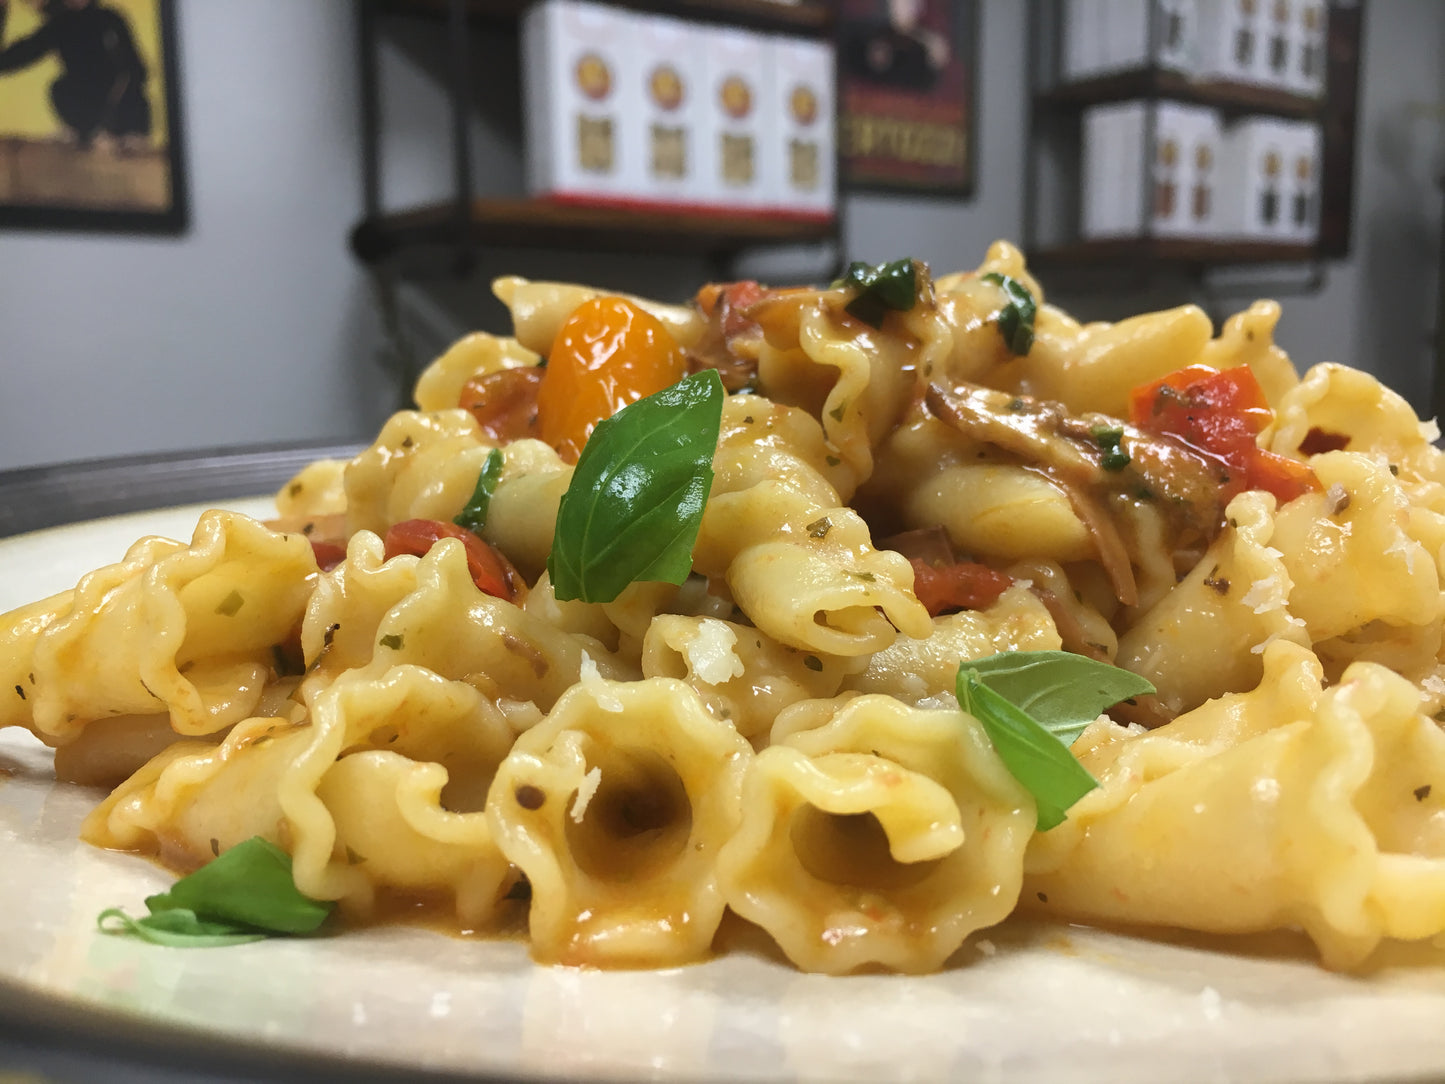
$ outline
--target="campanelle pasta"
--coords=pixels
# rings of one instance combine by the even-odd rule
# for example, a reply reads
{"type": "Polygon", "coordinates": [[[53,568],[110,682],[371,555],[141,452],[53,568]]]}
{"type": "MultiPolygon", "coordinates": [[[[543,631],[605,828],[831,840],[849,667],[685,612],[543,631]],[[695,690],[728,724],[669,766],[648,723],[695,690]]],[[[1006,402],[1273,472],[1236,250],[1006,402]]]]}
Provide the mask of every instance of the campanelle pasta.
{"type": "MultiPolygon", "coordinates": [[[[1329,967],[1358,967],[1384,939],[1445,939],[1445,464],[1434,429],[1369,374],[1329,363],[1299,376],[1271,338],[1279,307],[1258,301],[1218,333],[1193,306],[1088,326],[1047,305],[1016,248],[998,243],[977,271],[937,278],[910,262],[865,270],[825,290],[710,285],[686,306],[616,297],[590,287],[499,279],[515,337],[469,334],[421,374],[415,397],[353,461],[313,463],[279,492],[274,522],[208,511],[188,544],[150,537],[70,590],[0,617],[0,726],[23,727],[55,749],[58,778],[112,787],[84,824],[84,839],[192,869],[258,835],[286,851],[300,892],[338,905],[343,923],[384,921],[395,902],[427,901],[468,930],[506,928],[524,913],[539,962],[659,968],[707,958],[727,911],[761,928],[797,967],[835,974],[873,966],[914,973],[943,968],[970,936],[1021,908],[1065,919],[1233,933],[1300,928],[1329,967]],[[636,497],[643,473],[592,484],[588,457],[632,415],[626,404],[711,369],[726,390],[704,498],[650,521],[658,551],[683,546],[679,575],[649,556],[621,592],[593,598],[554,572],[564,502],[636,497]],[[1036,793],[954,696],[960,664],[1001,653],[1062,650],[1134,671],[1155,686],[1090,723],[1070,751],[1097,782],[1050,831],[1036,830],[1036,793]],[[593,414],[569,443],[546,395],[593,414]]],[[[608,569],[633,560],[614,524],[590,540],[608,569]]]]}

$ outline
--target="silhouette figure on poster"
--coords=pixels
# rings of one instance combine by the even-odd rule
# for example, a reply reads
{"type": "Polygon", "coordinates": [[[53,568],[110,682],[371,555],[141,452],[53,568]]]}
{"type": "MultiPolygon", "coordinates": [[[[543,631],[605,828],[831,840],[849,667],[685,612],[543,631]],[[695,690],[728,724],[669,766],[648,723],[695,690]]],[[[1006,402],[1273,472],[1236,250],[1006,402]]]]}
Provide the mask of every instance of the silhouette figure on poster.
{"type": "Polygon", "coordinates": [[[80,147],[89,148],[99,135],[115,139],[123,150],[147,146],[152,132],[152,109],[146,93],[147,68],[137,48],[124,14],[95,0],[29,0],[44,20],[36,31],[6,45],[4,33],[9,0],[0,0],[0,76],[25,69],[54,53],[63,71],[49,88],[53,111],[80,147]]]}
{"type": "Polygon", "coordinates": [[[904,90],[929,91],[935,86],[940,74],[952,57],[947,39],[924,24],[929,0],[886,0],[880,19],[856,20],[847,26],[840,47],[840,63],[847,73],[880,85],[904,90]]]}

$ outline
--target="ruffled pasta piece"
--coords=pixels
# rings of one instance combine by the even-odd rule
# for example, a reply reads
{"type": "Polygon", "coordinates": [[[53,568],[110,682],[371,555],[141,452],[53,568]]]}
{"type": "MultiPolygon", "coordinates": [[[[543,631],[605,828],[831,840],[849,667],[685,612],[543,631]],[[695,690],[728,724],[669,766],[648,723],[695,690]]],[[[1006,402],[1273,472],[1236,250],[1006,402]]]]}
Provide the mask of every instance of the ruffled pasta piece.
{"type": "Polygon", "coordinates": [[[554,449],[540,440],[524,439],[511,442],[505,448],[501,470],[481,535],[507,556],[529,582],[541,575],[551,551],[558,508],[572,478],[574,468],[563,461],[554,449]]]}
{"type": "Polygon", "coordinates": [[[539,354],[524,347],[516,339],[499,337],[483,332],[475,332],[460,338],[422,372],[415,385],[414,396],[418,409],[429,412],[459,408],[463,387],[472,379],[505,369],[531,367],[540,361],[539,354]]]}
{"type": "Polygon", "coordinates": [[[0,727],[17,726],[31,727],[36,680],[33,664],[35,647],[47,630],[73,609],[75,590],[67,590],[0,615],[0,727]]]}
{"type": "Polygon", "coordinates": [[[642,675],[679,679],[695,691],[711,713],[733,725],[743,737],[754,738],[766,732],[782,709],[801,700],[831,696],[837,693],[852,660],[804,652],[778,644],[757,629],[714,618],[664,614],[652,620],[642,646],[642,675]]]}
{"type": "MultiPolygon", "coordinates": [[[[921,711],[880,695],[849,699],[818,727],[790,732],[754,758],[744,784],[743,823],[720,855],[719,871],[729,907],[767,931],[794,963],[805,970],[841,975],[871,963],[914,974],[938,969],[974,930],[1002,921],[1018,899],[1024,850],[1036,817],[1033,801],[1002,764],[977,721],[959,711],[921,711]]],[[[813,722],[817,712],[799,704],[798,717],[813,722]]]]}
{"type": "Polygon", "coordinates": [[[278,797],[279,779],[314,738],[310,729],[281,719],[256,717],[236,724],[219,744],[194,740],[173,741],[112,791],[83,821],[81,839],[100,847],[153,853],[172,866],[187,870],[197,868],[222,851],[256,835],[284,845],[290,834],[278,797]]]}
{"type": "Polygon", "coordinates": [[[663,304],[652,300],[569,283],[531,281],[518,276],[505,276],[493,280],[492,293],[510,310],[516,338],[524,347],[543,355],[548,354],[562,325],[575,309],[585,301],[604,296],[621,296],[656,317],[683,348],[694,346],[702,336],[706,321],[693,306],[663,304]]]}
{"type": "Polygon", "coordinates": [[[1279,454],[1300,456],[1312,432],[1334,439],[1339,450],[1376,454],[1414,479],[1445,483],[1445,456],[1431,444],[1440,434],[1435,422],[1421,423],[1407,402],[1368,373],[1337,364],[1314,365],[1280,405],[1268,447],[1279,454]]]}
{"type": "Polygon", "coordinates": [[[629,684],[588,679],[568,692],[544,721],[520,736],[497,775],[486,810],[494,833],[506,856],[525,873],[533,889],[529,923],[533,953],[539,960],[584,965],[673,967],[705,956],[725,908],[714,869],[718,851],[737,826],[741,777],[753,750],[730,725],[711,716],[691,689],[677,681],[655,678],[629,684]]]}
{"type": "Polygon", "coordinates": [[[1294,584],[1278,550],[1272,547],[1274,497],[1262,491],[1247,491],[1234,498],[1227,508],[1228,524],[1180,585],[1144,614],[1120,638],[1115,663],[1150,680],[1156,686],[1161,704],[1172,713],[1189,710],[1218,695],[1254,688],[1262,673],[1261,651],[1276,638],[1309,644],[1304,622],[1292,614],[1288,605],[1294,584]]]}
{"type": "Polygon", "coordinates": [[[1280,305],[1274,301],[1263,300],[1252,303],[1247,309],[1228,318],[1219,336],[1207,343],[1196,363],[1223,370],[1246,364],[1259,383],[1271,407],[1278,411],[1285,400],[1286,395],[1299,385],[1300,379],[1287,355],[1274,341],[1274,332],[1281,315],[1280,305]]]}
{"type": "Polygon", "coordinates": [[[964,611],[933,618],[933,633],[923,640],[900,637],[893,644],[869,657],[866,670],[845,680],[843,688],[860,692],[886,694],[913,706],[937,697],[952,698],[959,662],[1007,651],[1058,650],[1062,642],[1046,607],[1029,589],[1016,585],[1007,589],[993,605],[982,611],[964,611]]]}
{"type": "Polygon", "coordinates": [[[1076,328],[1077,324],[1051,307],[1045,305],[1042,287],[1027,270],[1022,252],[1008,242],[994,242],[978,270],[944,275],[935,280],[936,305],[941,321],[948,329],[949,353],[931,372],[925,368],[920,375],[926,381],[989,382],[993,369],[1013,363],[1014,356],[996,326],[1002,303],[999,286],[983,279],[984,274],[996,273],[1016,279],[1031,292],[1039,307],[1036,319],[1036,335],[1049,333],[1051,323],[1057,321],[1076,328]]]}
{"type": "Polygon", "coordinates": [[[97,845],[150,851],[183,868],[193,867],[257,834],[291,852],[296,887],[312,898],[338,900],[354,918],[370,917],[379,889],[419,898],[448,897],[463,925],[483,924],[494,914],[511,873],[493,842],[482,811],[493,774],[510,745],[511,733],[501,716],[475,689],[416,667],[402,666],[378,674],[354,671],[310,698],[311,722],[298,724],[274,719],[252,719],[236,726],[219,747],[184,741],[168,748],[112,794],[86,819],[82,837],[97,845]]]}
{"type": "Polygon", "coordinates": [[[916,411],[893,432],[879,450],[877,469],[861,494],[859,503],[888,509],[908,529],[943,526],[959,552],[1008,560],[1047,558],[1068,561],[1091,559],[1098,553],[1096,543],[1065,492],[1042,475],[1013,462],[1001,461],[997,453],[968,439],[954,427],[923,411],[916,411]]]}
{"type": "Polygon", "coordinates": [[[892,315],[884,329],[876,329],[844,313],[851,291],[789,291],[767,299],[753,310],[765,334],[758,365],[759,388],[767,398],[803,408],[819,421],[829,445],[860,481],[872,473],[873,449],[897,423],[913,397],[918,373],[938,370],[951,351],[951,333],[935,307],[932,284],[923,273],[912,309],[892,315]]]}
{"type": "Polygon", "coordinates": [[[800,415],[758,397],[740,397],[745,402],[725,404],[723,433],[717,457],[723,464],[706,507],[694,553],[694,569],[708,576],[724,576],[734,600],[756,626],[781,643],[804,650],[854,656],[882,649],[901,631],[922,638],[931,630],[926,610],[912,594],[912,568],[899,553],[874,550],[866,523],[852,509],[839,506],[825,475],[799,455],[785,456],[772,447],[763,452],[777,475],[763,478],[744,461],[752,454],[750,432],[768,430],[777,411],[791,425],[800,415]]]}
{"type": "Polygon", "coordinates": [[[491,450],[472,415],[463,409],[429,412],[401,411],[390,416],[374,443],[351,461],[345,472],[346,509],[348,534],[365,529],[384,536],[391,525],[415,518],[449,521],[464,507],[474,491],[480,471],[491,450]]]}
{"type": "Polygon", "coordinates": [[[1420,939],[1445,931],[1445,833],[1440,790],[1445,774],[1445,732],[1417,711],[1418,695],[1413,685],[1373,664],[1351,666],[1338,686],[1322,691],[1320,666],[1305,648],[1278,642],[1266,652],[1266,677],[1256,690],[1211,702],[1156,731],[1136,736],[1098,722],[1073,748],[1102,784],[1073,807],[1065,824],[1036,837],[1029,851],[1023,898],[1054,914],[1085,920],[1161,925],[1227,934],[1302,926],[1331,968],[1359,965],[1383,938],[1420,939]]]}
{"type": "Polygon", "coordinates": [[[63,614],[60,598],[19,612],[10,629],[6,672],[26,675],[16,682],[26,695],[4,698],[0,725],[26,725],[51,745],[71,740],[90,720],[115,715],[143,715],[166,711],[177,734],[198,735],[219,731],[253,712],[276,668],[276,651],[292,637],[318,573],[311,548],[304,536],[279,534],[240,514],[212,511],[202,515],[189,545],[161,538],[146,538],[133,545],[122,561],[89,574],[76,587],[63,614]]]}
{"type": "Polygon", "coordinates": [[[1304,621],[1312,641],[1347,635],[1375,621],[1393,627],[1437,624],[1445,610],[1435,556],[1409,535],[1411,509],[1408,499],[1386,466],[1368,456],[1347,452],[1331,452],[1313,457],[1311,464],[1326,492],[1304,495],[1277,511],[1272,541],[1293,583],[1289,596],[1289,612],[1304,621]]]}
{"type": "Polygon", "coordinates": [[[533,705],[545,712],[579,677],[588,654],[610,675],[617,673],[610,657],[595,641],[574,636],[510,602],[483,593],[473,584],[462,545],[453,539],[442,539],[422,558],[401,556],[383,563],[381,547],[375,537],[362,532],[353,538],[347,561],[326,576],[307,615],[302,640],[311,673],[306,682],[308,689],[327,683],[335,673],[363,666],[392,667],[408,664],[424,667],[446,678],[466,681],[500,704],[533,705]]]}
{"type": "Polygon", "coordinates": [[[1213,332],[1209,318],[1198,306],[1188,305],[1133,317],[1112,324],[1096,323],[1080,326],[1046,320],[1037,328],[1033,347],[1026,357],[1016,359],[1009,368],[995,371],[1001,386],[1009,390],[1063,403],[1075,413],[1096,412],[1127,418],[1130,390],[1198,360],[1213,332]]]}
{"type": "Polygon", "coordinates": [[[347,460],[319,459],[307,465],[276,493],[275,502],[279,517],[285,518],[310,518],[343,514],[346,510],[346,498],[344,480],[347,460]]]}

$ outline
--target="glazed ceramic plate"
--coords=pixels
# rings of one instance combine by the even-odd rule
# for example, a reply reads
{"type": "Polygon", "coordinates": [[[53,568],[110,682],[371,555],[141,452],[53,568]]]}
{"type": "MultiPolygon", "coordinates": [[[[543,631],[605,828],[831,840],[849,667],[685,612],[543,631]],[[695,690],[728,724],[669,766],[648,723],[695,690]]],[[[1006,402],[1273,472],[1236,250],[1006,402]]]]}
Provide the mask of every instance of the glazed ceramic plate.
{"type": "MultiPolygon", "coordinates": [[[[93,1035],[144,1035],[157,1045],[203,1042],[216,1058],[261,1051],[281,1064],[567,1080],[907,1081],[930,1080],[1390,1080],[1445,1077],[1445,954],[1391,958],[1364,977],[1327,973],[1298,940],[1189,942],[1014,920],[969,943],[942,974],[920,978],[875,974],[840,979],[798,974],[757,938],[737,934],[727,952],[702,965],[659,972],[602,973],[531,965],[521,942],[462,939],[420,928],[380,928],[309,940],[275,940],[222,949],[169,949],[96,933],[96,915],[111,905],[141,911],[143,896],[163,889],[170,878],[143,858],[95,850],[76,841],[78,825],[100,793],[53,782],[48,752],[26,734],[0,731],[0,1013],[42,1023],[47,1013],[93,1035]]],[[[133,539],[150,532],[188,538],[199,506],[90,522],[0,541],[0,612],[70,585],[86,570],[118,559],[133,539]]],[[[268,501],[241,501],[231,506],[264,514],[268,501]]]]}

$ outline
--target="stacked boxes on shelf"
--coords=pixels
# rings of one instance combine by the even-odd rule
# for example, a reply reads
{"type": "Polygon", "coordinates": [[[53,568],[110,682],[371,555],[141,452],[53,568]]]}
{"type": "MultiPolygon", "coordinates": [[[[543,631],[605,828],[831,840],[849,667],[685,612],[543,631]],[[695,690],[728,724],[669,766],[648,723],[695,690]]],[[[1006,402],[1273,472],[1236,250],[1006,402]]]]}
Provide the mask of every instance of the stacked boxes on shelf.
{"type": "Polygon", "coordinates": [[[1232,124],[1226,139],[1222,163],[1222,187],[1230,196],[1220,210],[1221,231],[1228,237],[1310,244],[1317,240],[1320,172],[1320,130],[1316,124],[1253,116],[1232,124]]]}
{"type": "Polygon", "coordinates": [[[1224,127],[1216,110],[1168,101],[1133,101],[1092,107],[1084,113],[1083,139],[1081,236],[1087,239],[1158,237],[1313,244],[1318,234],[1320,130],[1316,123],[1250,116],[1224,127]]]}
{"type": "Polygon", "coordinates": [[[1218,114],[1212,109],[1165,101],[1148,103],[1136,101],[1095,107],[1085,112],[1082,235],[1091,239],[1140,236],[1210,238],[1217,235],[1219,161],[1221,150],[1221,128],[1218,114]],[[1149,145],[1151,129],[1153,137],[1152,158],[1149,145]]]}
{"type": "MultiPolygon", "coordinates": [[[[1165,100],[1141,100],[1098,105],[1085,110],[1082,127],[1080,235],[1085,239],[1157,237],[1312,244],[1317,239],[1321,132],[1317,123],[1249,115],[1226,125],[1217,110],[1165,100]]],[[[1064,79],[1077,80],[1151,67],[1177,71],[1197,80],[1268,86],[1313,98],[1323,94],[1326,0],[1063,0],[1064,79]]]]}
{"type": "Polygon", "coordinates": [[[1071,82],[1150,66],[1170,70],[1196,79],[1268,86],[1315,98],[1323,93],[1326,0],[1063,0],[1063,78],[1071,82]]]}
{"type": "Polygon", "coordinates": [[[831,44],[702,24],[574,0],[546,0],[531,7],[522,21],[527,182],[532,195],[592,202],[626,202],[831,218],[835,205],[834,62],[831,44]]]}

